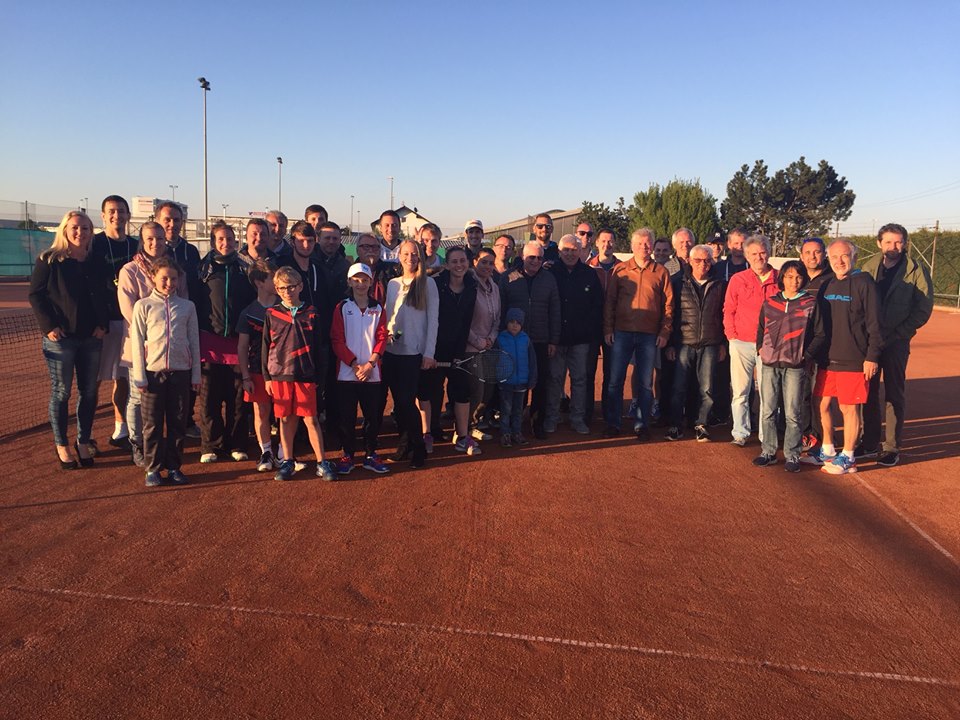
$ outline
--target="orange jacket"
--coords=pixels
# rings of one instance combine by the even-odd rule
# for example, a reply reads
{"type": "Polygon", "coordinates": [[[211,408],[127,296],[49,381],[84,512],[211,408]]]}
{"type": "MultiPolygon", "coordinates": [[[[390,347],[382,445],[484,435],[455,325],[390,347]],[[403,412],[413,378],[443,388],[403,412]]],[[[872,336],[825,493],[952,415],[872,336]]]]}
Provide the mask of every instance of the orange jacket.
{"type": "Polygon", "coordinates": [[[630,332],[641,332],[658,335],[665,343],[669,338],[672,328],[673,304],[673,291],[669,274],[663,266],[651,261],[645,268],[641,269],[633,257],[616,265],[611,272],[608,280],[604,308],[604,336],[611,334],[616,330],[630,332]]]}

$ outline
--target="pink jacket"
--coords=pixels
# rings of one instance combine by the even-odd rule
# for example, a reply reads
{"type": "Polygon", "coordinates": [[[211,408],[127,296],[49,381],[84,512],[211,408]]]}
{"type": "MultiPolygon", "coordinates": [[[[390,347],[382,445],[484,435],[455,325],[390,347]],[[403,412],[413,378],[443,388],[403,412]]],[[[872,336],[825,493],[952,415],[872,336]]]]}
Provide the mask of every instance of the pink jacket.
{"type": "Polygon", "coordinates": [[[499,287],[491,279],[486,287],[477,280],[477,295],[466,347],[466,351],[470,353],[479,352],[486,348],[481,345],[484,339],[490,340],[491,346],[498,338],[501,310],[499,287]]]}
{"type": "MultiPolygon", "coordinates": [[[[130,329],[134,313],[134,306],[138,300],[148,297],[153,291],[154,287],[151,277],[147,274],[143,260],[138,253],[133,260],[122,267],[118,275],[118,284],[117,289],[119,305],[123,321],[122,350],[120,364],[125,367],[133,367],[133,356],[130,339],[130,329]]],[[[176,294],[184,299],[188,299],[185,277],[181,277],[176,294]]]]}
{"type": "Polygon", "coordinates": [[[772,268],[765,282],[761,283],[760,278],[749,268],[730,277],[725,297],[723,310],[725,335],[730,340],[738,340],[755,344],[761,309],[764,301],[778,292],[777,280],[777,271],[772,268]]]}

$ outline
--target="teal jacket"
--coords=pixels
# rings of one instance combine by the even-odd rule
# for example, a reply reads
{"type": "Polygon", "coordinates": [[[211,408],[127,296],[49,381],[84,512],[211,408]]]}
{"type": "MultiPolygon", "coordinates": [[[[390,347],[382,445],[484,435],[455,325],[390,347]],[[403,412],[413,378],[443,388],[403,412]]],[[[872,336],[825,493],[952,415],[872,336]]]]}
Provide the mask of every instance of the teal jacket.
{"type": "MultiPolygon", "coordinates": [[[[929,319],[933,308],[933,296],[932,283],[928,270],[908,255],[904,259],[885,296],[881,298],[881,327],[884,344],[888,345],[898,341],[909,341],[929,319]]],[[[862,272],[869,274],[876,282],[883,257],[882,253],[878,253],[864,262],[862,272]]]]}

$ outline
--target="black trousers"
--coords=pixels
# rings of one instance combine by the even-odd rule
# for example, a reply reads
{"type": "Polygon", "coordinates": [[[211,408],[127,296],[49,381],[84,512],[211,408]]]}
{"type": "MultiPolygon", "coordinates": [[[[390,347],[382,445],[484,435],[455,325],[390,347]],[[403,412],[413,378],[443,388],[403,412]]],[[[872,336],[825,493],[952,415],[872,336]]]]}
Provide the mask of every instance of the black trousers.
{"type": "MultiPolygon", "coordinates": [[[[422,355],[400,355],[387,352],[383,356],[381,369],[384,383],[388,386],[393,399],[399,438],[398,449],[402,451],[409,449],[422,455],[425,453],[420,412],[416,404],[422,355]]],[[[385,406],[381,405],[377,416],[382,418],[385,406]]]]}
{"type": "Polygon", "coordinates": [[[247,404],[243,400],[242,380],[237,366],[203,362],[201,373],[202,377],[200,398],[201,453],[220,452],[228,453],[236,449],[244,449],[248,433],[246,421],[247,404]]]}
{"type": "Polygon", "coordinates": [[[880,371],[870,381],[867,401],[863,407],[863,447],[870,450],[881,448],[885,452],[898,451],[902,446],[902,435],[906,409],[905,395],[906,370],[910,352],[909,341],[898,341],[884,347],[879,360],[880,371]],[[880,390],[881,372],[883,379],[885,412],[881,413],[880,390]],[[881,447],[881,422],[885,419],[885,429],[883,442],[881,447]]]}
{"type": "Polygon", "coordinates": [[[547,343],[533,343],[537,366],[537,383],[531,394],[530,411],[530,419],[535,433],[541,432],[546,418],[547,400],[550,383],[549,377],[550,373],[550,368],[547,343]]]}
{"type": "MultiPolygon", "coordinates": [[[[378,437],[382,420],[381,393],[381,383],[361,382],[341,382],[337,381],[335,394],[339,405],[338,410],[339,434],[342,441],[343,455],[351,458],[355,454],[357,410],[358,402],[365,420],[363,429],[366,455],[375,454],[378,448],[378,437]]],[[[335,384],[327,384],[328,391],[335,384]]]]}
{"type": "Polygon", "coordinates": [[[147,388],[141,391],[141,411],[143,427],[143,446],[146,470],[150,472],[181,469],[182,451],[185,433],[185,421],[191,389],[191,370],[174,371],[156,372],[147,371],[147,388]]]}

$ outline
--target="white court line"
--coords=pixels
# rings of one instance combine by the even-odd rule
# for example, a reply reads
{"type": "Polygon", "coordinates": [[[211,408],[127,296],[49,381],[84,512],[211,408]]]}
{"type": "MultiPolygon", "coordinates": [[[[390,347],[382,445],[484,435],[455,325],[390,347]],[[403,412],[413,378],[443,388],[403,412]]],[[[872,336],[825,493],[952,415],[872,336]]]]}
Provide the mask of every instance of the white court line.
{"type": "Polygon", "coordinates": [[[856,477],[859,483],[874,496],[885,506],[895,514],[909,526],[938,552],[947,559],[958,569],[960,569],[960,561],[952,554],[926,532],[910,519],[901,511],[882,495],[862,477],[860,473],[856,473],[856,477]]]}
{"type": "Polygon", "coordinates": [[[595,641],[591,641],[488,630],[387,620],[370,620],[312,612],[213,604],[120,595],[54,588],[42,588],[11,585],[3,589],[10,592],[62,596],[164,607],[185,608],[204,611],[227,612],[292,619],[312,620],[356,626],[508,640],[623,652],[653,657],[686,660],[746,667],[761,670],[787,671],[831,677],[885,681],[960,688],[960,680],[898,673],[834,669],[793,663],[718,655],[595,641]]]}

